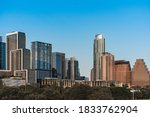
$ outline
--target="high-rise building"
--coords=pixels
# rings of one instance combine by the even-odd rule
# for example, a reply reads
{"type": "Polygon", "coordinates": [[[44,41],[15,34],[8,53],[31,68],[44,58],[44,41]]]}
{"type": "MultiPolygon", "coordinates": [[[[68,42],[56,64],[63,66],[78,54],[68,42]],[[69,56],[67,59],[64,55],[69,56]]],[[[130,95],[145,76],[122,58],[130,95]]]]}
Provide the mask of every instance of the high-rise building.
{"type": "Polygon", "coordinates": [[[90,74],[90,81],[93,81],[94,77],[94,68],[92,68],[90,74]]]}
{"type": "Polygon", "coordinates": [[[37,41],[33,42],[32,43],[31,49],[32,53],[31,51],[32,59],[32,69],[43,70],[50,70],[51,72],[51,66],[52,68],[51,64],[52,65],[51,61],[52,55],[52,46],[51,44],[37,41]]]}
{"type": "Polygon", "coordinates": [[[69,61],[68,62],[68,73],[67,71],[68,75],[68,79],[75,80],[81,79],[80,78],[79,65],[78,59],[77,61],[75,57],[71,57],[69,61]]]}
{"type": "Polygon", "coordinates": [[[65,79],[66,74],[65,70],[66,72],[65,65],[65,53],[55,52],[53,52],[52,55],[52,69],[55,69],[57,71],[54,71],[54,74],[52,70],[52,76],[55,77],[62,79],[65,79]]]}
{"type": "Polygon", "coordinates": [[[0,35],[0,68],[1,70],[5,70],[6,68],[6,43],[2,42],[2,37],[0,35]]]}
{"type": "Polygon", "coordinates": [[[129,61],[121,60],[117,60],[119,61],[115,61],[115,80],[120,82],[124,84],[125,85],[126,85],[130,86],[131,84],[131,71],[130,62],[129,61]]]}
{"type": "Polygon", "coordinates": [[[15,50],[23,48],[26,48],[26,37],[25,33],[21,32],[13,32],[6,34],[6,69],[9,70],[11,69],[10,62],[10,52],[11,50],[15,50]]]}
{"type": "Polygon", "coordinates": [[[105,53],[102,53],[101,59],[102,69],[102,80],[107,80],[107,81],[111,80],[115,80],[115,67],[114,56],[111,54],[107,52],[103,52],[105,53]]]}
{"type": "Polygon", "coordinates": [[[139,86],[144,87],[142,86],[150,85],[150,78],[149,71],[143,59],[137,59],[134,66],[133,65],[132,74],[132,80],[131,85],[134,86],[139,86]]]}
{"type": "Polygon", "coordinates": [[[65,58],[65,79],[69,78],[68,77],[68,65],[69,59],[67,58],[65,58]]]}
{"type": "Polygon", "coordinates": [[[28,49],[22,48],[24,49],[11,50],[10,53],[10,70],[12,71],[19,70],[30,69],[30,50],[28,49]]]}
{"type": "Polygon", "coordinates": [[[94,52],[93,54],[94,58],[94,62],[93,60],[94,68],[93,66],[94,70],[94,78],[91,80],[96,81],[102,80],[102,72],[101,57],[103,52],[104,54],[105,50],[105,39],[103,35],[99,35],[99,34],[95,36],[94,45],[94,50],[93,48],[94,52]]]}

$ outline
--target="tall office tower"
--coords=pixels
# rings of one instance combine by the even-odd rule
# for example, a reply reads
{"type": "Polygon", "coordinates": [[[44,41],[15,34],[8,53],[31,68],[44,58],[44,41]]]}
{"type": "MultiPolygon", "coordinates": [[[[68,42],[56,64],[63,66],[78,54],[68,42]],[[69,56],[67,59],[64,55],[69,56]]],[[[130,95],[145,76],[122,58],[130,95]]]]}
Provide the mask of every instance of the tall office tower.
{"type": "Polygon", "coordinates": [[[130,62],[129,61],[121,60],[117,60],[119,61],[115,61],[115,80],[120,82],[126,85],[130,86],[131,84],[131,71],[130,62]]]}
{"type": "Polygon", "coordinates": [[[54,74],[52,70],[52,76],[55,77],[62,79],[65,79],[66,74],[65,76],[66,72],[65,74],[65,53],[55,52],[53,52],[52,55],[52,69],[55,69],[56,70],[56,74],[54,70],[54,74]]]}
{"type": "Polygon", "coordinates": [[[139,86],[144,87],[142,86],[150,85],[150,77],[148,69],[143,59],[137,59],[134,66],[133,65],[132,74],[132,80],[131,85],[134,86],[139,86]]]}
{"type": "Polygon", "coordinates": [[[25,33],[21,32],[14,32],[6,34],[6,69],[9,70],[10,70],[10,52],[11,50],[15,50],[23,48],[26,48],[26,37],[25,33]]]}
{"type": "Polygon", "coordinates": [[[2,37],[0,35],[0,68],[1,70],[5,70],[6,68],[6,43],[2,42],[2,37]]]}
{"type": "Polygon", "coordinates": [[[31,51],[32,57],[32,69],[43,70],[50,70],[51,72],[51,66],[52,68],[51,64],[52,52],[52,45],[48,43],[41,42],[35,41],[36,42],[32,42],[31,50],[32,52],[31,51]]]}
{"type": "Polygon", "coordinates": [[[68,79],[68,65],[69,59],[67,57],[65,60],[65,79],[68,79]]]}
{"type": "Polygon", "coordinates": [[[97,81],[102,80],[102,72],[101,57],[103,52],[104,54],[105,50],[105,39],[103,35],[99,35],[99,34],[95,36],[94,45],[94,53],[93,54],[94,58],[93,65],[94,63],[93,69],[94,67],[94,78],[91,80],[97,81]]]}
{"type": "Polygon", "coordinates": [[[102,53],[101,59],[102,69],[102,80],[108,80],[106,81],[115,80],[114,77],[115,79],[115,67],[114,56],[111,54],[107,52],[103,53],[102,53]]]}
{"type": "Polygon", "coordinates": [[[69,61],[68,62],[68,79],[75,80],[81,79],[80,78],[79,65],[78,60],[75,59],[75,57],[71,57],[69,61]]]}
{"type": "Polygon", "coordinates": [[[12,71],[19,70],[30,69],[30,50],[28,49],[26,49],[22,48],[24,49],[11,50],[10,53],[10,70],[12,71]]]}

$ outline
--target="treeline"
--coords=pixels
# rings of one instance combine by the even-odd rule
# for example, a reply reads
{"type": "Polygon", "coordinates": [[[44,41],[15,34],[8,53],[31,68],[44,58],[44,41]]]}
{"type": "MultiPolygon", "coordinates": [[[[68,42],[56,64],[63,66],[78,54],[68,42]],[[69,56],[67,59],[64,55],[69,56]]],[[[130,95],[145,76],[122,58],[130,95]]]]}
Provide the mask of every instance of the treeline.
{"type": "MultiPolygon", "coordinates": [[[[1,87],[0,90],[0,99],[3,100],[128,100],[132,99],[133,94],[129,91],[131,90],[125,87],[91,87],[87,85],[81,84],[77,84],[70,88],[64,88],[53,85],[51,86],[35,87],[29,86],[11,87],[1,87]]],[[[140,92],[135,92],[134,97],[136,99],[150,99],[150,87],[145,87],[147,88],[142,88],[140,92]]]]}

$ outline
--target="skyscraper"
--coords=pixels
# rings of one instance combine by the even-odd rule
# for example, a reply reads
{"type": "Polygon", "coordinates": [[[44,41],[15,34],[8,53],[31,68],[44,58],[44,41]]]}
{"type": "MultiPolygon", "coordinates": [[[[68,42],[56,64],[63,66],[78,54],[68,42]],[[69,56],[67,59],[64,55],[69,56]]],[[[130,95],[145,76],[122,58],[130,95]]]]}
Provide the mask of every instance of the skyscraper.
{"type": "Polygon", "coordinates": [[[144,87],[142,86],[150,85],[150,78],[149,71],[143,59],[137,59],[134,66],[133,65],[132,74],[132,80],[131,85],[134,86],[139,86],[144,87]]]}
{"type": "Polygon", "coordinates": [[[120,82],[126,85],[130,86],[131,84],[131,71],[130,62],[129,61],[121,60],[117,60],[119,61],[115,61],[115,80],[120,82]]]}
{"type": "MultiPolygon", "coordinates": [[[[65,79],[66,74],[65,76],[66,72],[65,74],[65,53],[55,52],[53,52],[52,55],[52,68],[56,70],[56,75],[54,72],[55,75],[54,76],[57,75],[55,76],[61,79],[65,79]]],[[[51,74],[53,75],[53,73],[51,74]]]]}
{"type": "Polygon", "coordinates": [[[69,78],[68,77],[68,65],[69,59],[67,58],[65,58],[65,79],[69,78]]]}
{"type": "Polygon", "coordinates": [[[2,42],[2,37],[0,35],[0,69],[4,70],[5,68],[6,70],[6,43],[2,42]]]}
{"type": "Polygon", "coordinates": [[[102,53],[101,59],[102,63],[101,62],[102,66],[102,80],[108,80],[106,81],[115,80],[115,67],[114,56],[111,54],[107,52],[103,53],[102,53]]]}
{"type": "Polygon", "coordinates": [[[26,37],[25,33],[21,32],[13,32],[6,34],[6,69],[8,70],[12,69],[10,67],[10,52],[11,50],[15,50],[23,48],[26,48],[26,37]]]}
{"type": "Polygon", "coordinates": [[[91,80],[96,81],[102,80],[102,70],[101,57],[103,52],[104,54],[105,50],[105,39],[103,35],[99,35],[99,34],[95,36],[94,45],[94,50],[93,48],[94,51],[93,53],[94,59],[93,63],[94,65],[93,69],[94,67],[94,78],[91,80]]]}
{"type": "Polygon", "coordinates": [[[32,52],[31,51],[32,57],[32,69],[43,70],[50,70],[51,72],[51,66],[52,68],[51,64],[52,52],[52,45],[48,43],[41,42],[35,41],[36,42],[32,42],[31,50],[32,52]]]}
{"type": "Polygon", "coordinates": [[[77,61],[75,57],[71,57],[69,61],[68,62],[68,73],[67,71],[68,75],[68,79],[74,80],[78,80],[80,77],[79,66],[78,59],[77,61]]]}

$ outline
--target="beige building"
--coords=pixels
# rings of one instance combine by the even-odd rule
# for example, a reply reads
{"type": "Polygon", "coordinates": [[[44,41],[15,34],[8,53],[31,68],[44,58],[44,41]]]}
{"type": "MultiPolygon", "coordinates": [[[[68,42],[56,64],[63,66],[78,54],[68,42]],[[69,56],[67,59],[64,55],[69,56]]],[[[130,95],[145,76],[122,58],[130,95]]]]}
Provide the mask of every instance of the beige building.
{"type": "Polygon", "coordinates": [[[120,82],[124,84],[127,84],[129,87],[131,84],[131,71],[130,62],[129,61],[121,60],[117,60],[119,61],[115,61],[115,80],[120,82]]]}
{"type": "Polygon", "coordinates": [[[132,74],[132,84],[130,85],[135,86],[139,86],[144,87],[142,86],[150,85],[150,77],[148,69],[143,59],[137,59],[134,66],[133,65],[132,74]]]}
{"type": "Polygon", "coordinates": [[[94,77],[94,68],[91,69],[90,77],[90,81],[93,81],[94,77]]]}
{"type": "Polygon", "coordinates": [[[111,54],[107,52],[103,53],[101,57],[102,69],[102,80],[105,80],[110,81],[115,80],[115,67],[114,56],[111,54]]]}
{"type": "Polygon", "coordinates": [[[112,84],[117,87],[122,87],[121,83],[116,81],[80,81],[72,80],[64,79],[52,78],[48,78],[48,77],[42,80],[38,80],[40,81],[38,82],[41,86],[46,85],[54,85],[59,86],[64,88],[69,87],[71,87],[76,84],[82,84],[89,85],[91,87],[99,87],[97,86],[106,87],[110,87],[112,84]]]}
{"type": "Polygon", "coordinates": [[[28,49],[18,49],[16,50],[11,50],[10,53],[10,70],[13,71],[17,70],[30,69],[30,50],[28,49]]]}

